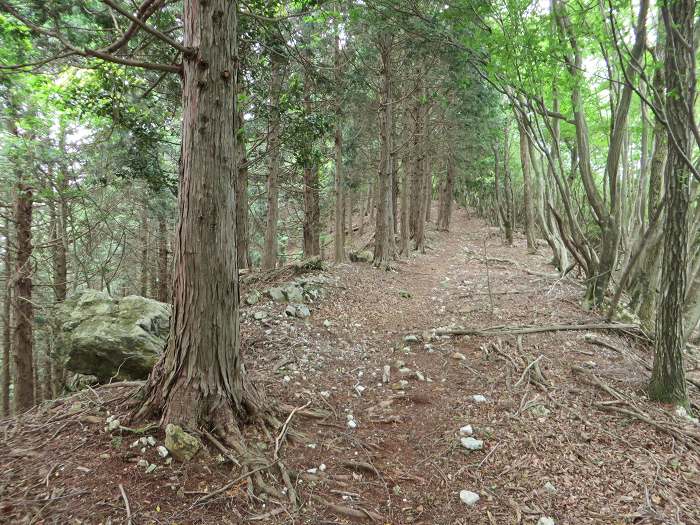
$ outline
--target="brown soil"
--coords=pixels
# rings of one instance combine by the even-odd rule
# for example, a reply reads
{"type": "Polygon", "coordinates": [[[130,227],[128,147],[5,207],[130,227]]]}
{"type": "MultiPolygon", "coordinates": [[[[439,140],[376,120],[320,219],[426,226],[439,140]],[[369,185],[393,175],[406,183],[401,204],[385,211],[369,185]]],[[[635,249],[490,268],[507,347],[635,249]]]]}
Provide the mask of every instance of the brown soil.
{"type": "MultiPolygon", "coordinates": [[[[581,284],[554,277],[544,253],[528,255],[521,237],[512,248],[503,245],[498,231],[458,210],[450,234],[429,230],[429,251],[398,263],[396,272],[379,271],[366,264],[343,264],[325,273],[338,280],[325,298],[314,305],[309,323],[284,317],[284,306],[267,302],[245,309],[243,328],[249,370],[271,399],[296,407],[308,404],[333,414],[322,420],[293,415],[291,427],[306,434],[306,442],[283,444],[280,455],[289,469],[301,472],[326,464],[326,470],[296,481],[302,507],[295,513],[286,501],[248,499],[245,480],[201,506],[196,501],[239,475],[238,468],[219,460],[216,448],[189,463],[166,465],[153,448],[129,448],[138,435],[102,430],[108,412],[122,417],[128,413],[134,387],[103,387],[42,405],[18,420],[1,422],[0,522],[7,523],[127,523],[121,485],[128,500],[132,523],[289,523],[347,523],[352,519],[320,503],[317,496],[331,503],[378,514],[385,524],[533,524],[546,515],[563,524],[700,523],[700,427],[645,399],[644,388],[648,380],[649,346],[638,334],[619,331],[594,334],[607,347],[591,342],[589,332],[573,331],[497,337],[430,338],[429,330],[443,326],[547,325],[599,320],[579,307],[581,284]],[[427,380],[407,375],[404,393],[389,386],[403,378],[393,365],[390,384],[382,384],[383,367],[398,360],[427,380]],[[460,446],[459,428],[470,423],[485,449],[470,453],[460,446]],[[465,489],[480,493],[481,500],[471,508],[460,501],[459,492],[465,489]],[[159,466],[149,474],[135,463],[142,457],[159,466]],[[253,310],[270,311],[268,322],[253,321],[253,310]],[[523,370],[535,359],[544,378],[523,370]],[[350,412],[358,423],[355,430],[346,425],[350,412]],[[487,397],[486,403],[473,402],[475,393],[487,397]],[[406,335],[415,335],[419,342],[404,342],[406,335]]],[[[244,431],[248,447],[263,446],[262,453],[271,456],[275,445],[254,427],[244,431]]],[[[270,472],[265,480],[282,490],[285,485],[270,472]]],[[[692,386],[690,394],[697,406],[700,392],[692,386]]],[[[163,433],[150,432],[162,445],[163,433]]],[[[697,367],[691,367],[690,376],[698,380],[697,367]]]]}

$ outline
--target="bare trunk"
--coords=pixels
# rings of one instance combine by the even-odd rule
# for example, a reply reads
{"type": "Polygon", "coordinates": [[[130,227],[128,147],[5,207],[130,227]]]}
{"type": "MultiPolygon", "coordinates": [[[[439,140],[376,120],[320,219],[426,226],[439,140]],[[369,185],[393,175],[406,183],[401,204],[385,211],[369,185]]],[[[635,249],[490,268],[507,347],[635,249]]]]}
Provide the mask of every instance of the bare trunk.
{"type": "Polygon", "coordinates": [[[236,250],[235,178],[237,173],[236,137],[234,122],[236,111],[236,3],[225,0],[185,0],[184,5],[184,45],[196,48],[196,54],[183,59],[183,113],[180,187],[178,192],[179,218],[174,252],[173,293],[173,310],[167,348],[147,382],[147,400],[138,414],[162,414],[161,423],[177,423],[193,429],[206,425],[223,435],[233,432],[237,422],[251,415],[254,410],[244,386],[244,370],[241,363],[239,332],[239,289],[236,250]]]}
{"type": "Polygon", "coordinates": [[[167,222],[163,214],[158,219],[158,292],[157,299],[162,302],[170,302],[169,289],[170,279],[168,269],[169,269],[168,254],[168,233],[167,222]]]}
{"type": "Polygon", "coordinates": [[[34,314],[32,296],[32,235],[33,193],[32,187],[20,178],[17,188],[15,211],[15,221],[17,245],[16,265],[14,287],[13,316],[15,323],[13,352],[15,361],[15,378],[14,387],[15,409],[18,414],[31,408],[35,403],[34,390],[33,325],[34,314]]]}
{"type": "Polygon", "coordinates": [[[144,297],[148,297],[148,283],[149,243],[149,232],[148,209],[147,204],[142,202],[140,234],[141,247],[140,262],[140,295],[144,297]]]}
{"type": "Polygon", "coordinates": [[[10,239],[10,220],[6,217],[5,226],[4,266],[5,288],[3,296],[3,358],[2,365],[3,375],[2,415],[7,418],[11,413],[10,396],[11,374],[10,360],[12,355],[11,347],[12,343],[12,321],[11,317],[12,295],[12,282],[13,278],[12,269],[12,249],[10,239]]]}
{"type": "Polygon", "coordinates": [[[374,253],[374,265],[387,268],[395,257],[395,242],[393,229],[392,182],[393,169],[392,164],[392,99],[391,54],[393,38],[390,34],[384,33],[379,36],[378,44],[380,49],[382,82],[380,97],[380,134],[381,146],[378,182],[378,193],[374,253]]]}
{"type": "MultiPolygon", "coordinates": [[[[334,41],[334,69],[336,89],[335,112],[335,134],[334,138],[335,154],[335,175],[334,182],[335,204],[335,237],[334,241],[335,249],[334,253],[335,263],[340,263],[345,261],[345,227],[344,223],[345,209],[345,197],[342,160],[342,73],[340,55],[339,35],[336,33],[334,41]]],[[[352,223],[350,219],[350,231],[352,231],[352,223]]]]}
{"type": "Polygon", "coordinates": [[[277,261],[278,242],[277,238],[278,224],[278,206],[279,192],[278,181],[280,169],[280,111],[279,102],[282,80],[283,61],[281,55],[273,48],[271,52],[271,69],[268,143],[267,147],[268,161],[267,198],[267,219],[262,264],[263,269],[270,269],[275,268],[277,261]]]}
{"type": "Polygon", "coordinates": [[[695,0],[680,0],[661,5],[666,31],[666,58],[665,65],[668,126],[675,139],[675,144],[669,151],[665,174],[666,197],[668,202],[664,228],[664,246],[658,311],[656,325],[655,351],[654,364],[649,389],[650,399],[689,407],[683,360],[685,344],[683,321],[683,308],[687,291],[688,233],[688,222],[690,170],[683,157],[691,158],[690,119],[687,108],[693,108],[695,94],[693,88],[695,81],[694,75],[695,53],[687,44],[694,41],[694,20],[695,0]]]}
{"type": "MultiPolygon", "coordinates": [[[[248,233],[249,229],[248,203],[248,177],[249,179],[247,152],[243,108],[239,105],[236,112],[236,121],[238,168],[235,187],[236,209],[236,241],[238,268],[251,268],[248,233]]],[[[242,70],[239,65],[238,75],[239,81],[239,85],[238,90],[242,89],[241,82],[242,70]]]]}
{"type": "Polygon", "coordinates": [[[525,211],[524,218],[525,218],[524,225],[528,252],[532,253],[536,252],[535,223],[533,204],[533,198],[531,164],[529,141],[525,125],[523,121],[526,117],[523,115],[516,115],[518,120],[520,155],[523,179],[523,202],[525,211]]]}

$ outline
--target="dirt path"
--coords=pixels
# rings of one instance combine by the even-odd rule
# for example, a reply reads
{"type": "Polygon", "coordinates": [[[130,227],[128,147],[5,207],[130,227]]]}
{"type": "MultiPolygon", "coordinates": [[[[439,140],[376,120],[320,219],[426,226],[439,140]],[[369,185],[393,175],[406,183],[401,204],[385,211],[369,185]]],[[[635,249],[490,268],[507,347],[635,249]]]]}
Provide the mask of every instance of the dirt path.
{"type": "Polygon", "coordinates": [[[318,446],[305,454],[297,466],[309,468],[324,463],[331,472],[344,461],[360,459],[373,465],[381,476],[364,476],[350,485],[358,503],[383,515],[388,523],[534,523],[544,516],[554,518],[556,523],[636,523],[654,516],[682,516],[686,523],[700,523],[697,450],[681,452],[669,437],[641,424],[609,416],[594,407],[593,402],[611,398],[572,374],[572,366],[585,366],[619,390],[632,405],[648,411],[659,411],[642,400],[647,374],[637,361],[649,358],[633,338],[606,332],[595,337],[629,351],[621,353],[586,342],[582,332],[548,333],[499,340],[492,338],[430,339],[427,330],[452,324],[481,327],[500,325],[569,323],[596,318],[580,309],[581,285],[544,276],[553,272],[543,253],[528,255],[521,237],[514,247],[504,247],[499,232],[460,210],[455,216],[450,234],[431,231],[428,253],[399,264],[398,272],[382,272],[363,265],[345,265],[332,271],[346,287],[323,301],[312,317],[315,334],[301,358],[313,363],[315,355],[323,356],[316,378],[292,382],[290,390],[330,391],[329,403],[336,408],[339,427],[317,431],[318,446]],[[526,363],[538,357],[548,387],[519,380],[526,363]],[[485,441],[483,450],[468,452],[460,445],[459,428],[472,424],[475,438],[485,441]],[[482,499],[472,508],[459,499],[461,489],[479,493],[482,499]],[[382,384],[383,366],[391,365],[391,382],[382,384]],[[344,428],[347,414],[353,414],[357,429],[344,428]],[[472,395],[485,395],[486,403],[475,403],[472,395]],[[406,335],[417,335],[418,342],[405,342],[406,335]],[[411,370],[403,375],[396,364],[411,370]],[[402,379],[408,384],[395,391],[402,379]],[[418,371],[426,381],[415,379],[418,371]]]}
{"type": "MultiPolygon", "coordinates": [[[[341,509],[324,508],[312,495],[351,509],[379,514],[382,524],[535,524],[543,517],[551,517],[557,525],[651,523],[700,524],[700,429],[644,399],[649,350],[635,337],[619,333],[544,333],[518,337],[432,338],[430,329],[451,324],[480,327],[516,324],[546,324],[596,319],[580,309],[581,285],[553,277],[542,247],[540,254],[528,255],[521,237],[512,248],[503,246],[499,232],[458,209],[450,234],[428,230],[428,252],[400,262],[396,272],[379,271],[366,264],[344,264],[324,272],[332,281],[325,298],[311,306],[312,315],[307,321],[287,317],[283,305],[268,300],[244,309],[242,327],[249,370],[271,398],[297,407],[309,403],[332,414],[323,420],[294,417],[292,427],[307,434],[305,443],[283,445],[281,455],[290,469],[309,473],[296,484],[304,505],[298,515],[276,502],[249,501],[243,482],[202,508],[193,502],[238,475],[238,468],[216,461],[216,451],[187,464],[164,465],[152,449],[145,456],[158,467],[149,474],[136,464],[143,454],[130,447],[132,435],[117,439],[102,430],[106,409],[119,416],[129,412],[123,404],[129,393],[115,388],[83,393],[39,410],[21,426],[5,426],[0,477],[0,523],[126,523],[120,483],[129,499],[133,523],[244,523],[251,518],[260,523],[330,524],[350,521],[341,509]],[[483,441],[483,449],[468,452],[460,443],[460,428],[471,424],[474,438],[483,441]],[[481,497],[472,507],[459,500],[461,490],[473,491],[481,497]],[[544,378],[523,373],[527,365],[536,359],[544,378]],[[607,392],[585,380],[591,374],[614,389],[607,392]],[[628,417],[636,411],[647,415],[658,427],[628,417]],[[99,414],[96,425],[82,418],[89,413],[99,414]],[[384,368],[390,365],[390,382],[383,382],[384,368]],[[254,320],[255,311],[268,314],[264,321],[254,320]],[[589,371],[583,375],[572,372],[575,365],[589,371]],[[609,346],[593,344],[591,336],[609,346]]],[[[245,434],[250,445],[271,443],[251,427],[245,434]]],[[[269,483],[282,487],[280,480],[270,477],[269,483]]],[[[698,390],[691,390],[697,404],[698,390]]]]}

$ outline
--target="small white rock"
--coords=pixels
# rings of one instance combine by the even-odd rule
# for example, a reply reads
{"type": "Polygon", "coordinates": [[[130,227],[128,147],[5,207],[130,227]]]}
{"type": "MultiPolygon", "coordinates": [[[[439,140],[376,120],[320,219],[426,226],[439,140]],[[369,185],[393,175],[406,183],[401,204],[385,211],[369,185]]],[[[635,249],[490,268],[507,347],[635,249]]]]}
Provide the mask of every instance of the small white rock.
{"type": "Polygon", "coordinates": [[[554,495],[552,494],[556,494],[557,490],[555,486],[549,481],[547,481],[544,486],[544,490],[548,493],[554,495]]]}
{"type": "Polygon", "coordinates": [[[468,490],[461,490],[459,496],[461,501],[467,505],[472,506],[476,504],[479,501],[480,497],[478,494],[468,490]]]}
{"type": "Polygon", "coordinates": [[[483,449],[483,441],[476,439],[472,437],[463,437],[460,441],[463,447],[469,450],[479,450],[483,449]]]}
{"type": "Polygon", "coordinates": [[[319,465],[318,470],[321,472],[325,472],[327,468],[325,464],[324,465],[323,463],[319,465]]]}
{"type": "Polygon", "coordinates": [[[166,447],[165,447],[161,445],[157,447],[157,451],[160,457],[164,458],[168,456],[169,452],[166,447]]]}
{"type": "Polygon", "coordinates": [[[472,396],[473,401],[477,403],[482,403],[487,402],[487,398],[485,396],[478,394],[472,396]]]}
{"type": "Polygon", "coordinates": [[[473,434],[473,430],[472,425],[465,425],[460,428],[459,433],[466,436],[470,436],[473,434]]]}
{"type": "Polygon", "coordinates": [[[355,391],[359,394],[357,395],[361,395],[366,388],[367,387],[365,387],[361,385],[358,385],[355,387],[355,391]]]}
{"type": "Polygon", "coordinates": [[[555,525],[555,522],[553,518],[544,516],[538,520],[537,525],[555,525]]]}
{"type": "Polygon", "coordinates": [[[317,472],[317,468],[310,468],[309,470],[308,468],[306,472],[312,474],[316,474],[317,472]]]}
{"type": "Polygon", "coordinates": [[[141,459],[137,462],[137,466],[140,467],[144,468],[148,467],[149,463],[145,459],[141,459]]]}
{"type": "Polygon", "coordinates": [[[451,354],[451,357],[456,360],[466,360],[466,358],[462,353],[458,352],[455,352],[451,354]]]}
{"type": "Polygon", "coordinates": [[[352,429],[358,428],[357,427],[357,422],[353,419],[347,421],[347,426],[352,429]]]}
{"type": "Polygon", "coordinates": [[[325,398],[329,398],[331,394],[330,391],[322,391],[321,390],[320,395],[325,398]]]}
{"type": "Polygon", "coordinates": [[[153,436],[148,436],[147,441],[148,445],[152,446],[152,447],[156,445],[157,441],[156,440],[153,436]]]}
{"type": "Polygon", "coordinates": [[[390,380],[390,365],[384,365],[383,369],[382,380],[383,383],[388,383],[390,380]]]}
{"type": "Polygon", "coordinates": [[[151,473],[156,470],[157,466],[156,464],[151,464],[147,467],[146,471],[147,475],[149,473],[151,473]]]}
{"type": "Polygon", "coordinates": [[[283,382],[287,383],[291,381],[291,377],[286,375],[283,378],[283,382]]]}

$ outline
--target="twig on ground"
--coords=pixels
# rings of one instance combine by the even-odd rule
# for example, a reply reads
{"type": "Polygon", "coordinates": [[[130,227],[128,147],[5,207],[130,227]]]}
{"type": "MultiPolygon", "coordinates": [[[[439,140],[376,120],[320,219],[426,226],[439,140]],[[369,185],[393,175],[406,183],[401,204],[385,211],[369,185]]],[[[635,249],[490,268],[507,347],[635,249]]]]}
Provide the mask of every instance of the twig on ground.
{"type": "Polygon", "coordinates": [[[435,335],[440,336],[444,335],[451,336],[461,336],[465,335],[484,336],[511,335],[541,333],[545,332],[568,331],[603,330],[640,330],[639,326],[635,324],[607,323],[583,323],[581,324],[565,324],[534,326],[519,326],[492,328],[480,329],[482,328],[443,328],[434,330],[435,335]]]}
{"type": "Polygon", "coordinates": [[[127,525],[132,525],[132,520],[130,504],[126,493],[122,484],[118,484],[119,488],[122,498],[124,502],[126,514],[126,521],[127,525]]]}

